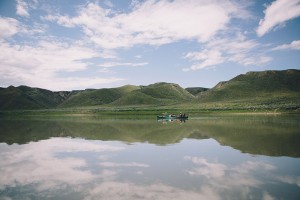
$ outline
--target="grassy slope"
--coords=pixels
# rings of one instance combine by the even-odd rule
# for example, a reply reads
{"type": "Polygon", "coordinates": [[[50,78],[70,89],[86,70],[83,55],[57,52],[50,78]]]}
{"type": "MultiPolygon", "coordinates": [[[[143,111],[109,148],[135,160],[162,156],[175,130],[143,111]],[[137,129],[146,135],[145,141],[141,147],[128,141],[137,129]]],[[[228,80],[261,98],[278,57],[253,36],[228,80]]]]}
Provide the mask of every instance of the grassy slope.
{"type": "Polygon", "coordinates": [[[276,96],[277,95],[286,96],[280,94],[293,93],[300,93],[300,70],[286,70],[284,71],[275,71],[253,72],[249,72],[245,74],[240,75],[226,82],[222,82],[216,85],[215,87],[203,94],[201,94],[199,99],[203,101],[208,100],[218,101],[227,100],[242,100],[252,98],[269,96],[270,93],[272,93],[276,96]]]}
{"type": "Polygon", "coordinates": [[[138,90],[129,93],[112,103],[112,105],[118,106],[135,105],[162,105],[178,103],[184,101],[190,100],[194,98],[194,96],[179,86],[180,85],[169,83],[155,83],[157,84],[152,84],[148,86],[143,86],[138,90]]]}
{"type": "Polygon", "coordinates": [[[63,96],[62,95],[62,91],[61,93],[53,92],[48,90],[37,88],[32,88],[24,86],[15,87],[11,86],[7,88],[1,88],[0,91],[0,110],[7,110],[30,109],[54,108],[55,107],[63,101],[65,97],[63,96]]]}
{"type": "Polygon", "coordinates": [[[159,105],[161,103],[160,100],[157,99],[152,97],[152,96],[142,93],[140,90],[136,90],[124,95],[124,96],[118,99],[111,104],[113,106],[120,106],[137,105],[151,105],[155,104],[159,105]]]}
{"type": "Polygon", "coordinates": [[[253,72],[249,72],[246,74],[240,75],[226,82],[221,82],[209,91],[202,93],[198,95],[197,103],[204,106],[212,106],[212,104],[220,106],[231,107],[237,106],[244,107],[255,105],[265,106],[276,106],[278,105],[284,107],[295,106],[300,105],[300,70],[286,70],[284,71],[275,71],[253,72]]]}
{"type": "Polygon", "coordinates": [[[148,86],[144,87],[141,88],[141,92],[145,94],[147,94],[155,98],[164,99],[184,100],[188,100],[194,97],[194,96],[184,89],[179,86],[179,85],[171,83],[155,83],[157,84],[152,84],[148,86]]]}
{"type": "Polygon", "coordinates": [[[118,99],[124,95],[128,93],[138,89],[139,87],[135,86],[128,85],[121,87],[117,88],[101,89],[90,89],[76,92],[75,94],[70,96],[66,101],[59,105],[59,107],[77,107],[88,106],[99,105],[108,104],[118,99]]]}

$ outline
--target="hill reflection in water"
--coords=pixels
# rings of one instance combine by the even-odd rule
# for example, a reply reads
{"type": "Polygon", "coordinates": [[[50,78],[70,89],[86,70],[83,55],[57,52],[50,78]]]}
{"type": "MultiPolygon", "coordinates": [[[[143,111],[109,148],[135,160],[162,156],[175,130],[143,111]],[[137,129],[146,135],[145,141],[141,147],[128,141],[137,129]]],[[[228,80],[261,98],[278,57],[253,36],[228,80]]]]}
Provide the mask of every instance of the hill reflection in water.
{"type": "Polygon", "coordinates": [[[92,117],[79,117],[41,120],[37,119],[26,120],[22,119],[16,120],[1,120],[0,125],[1,129],[0,142],[11,144],[15,143],[24,144],[33,141],[43,140],[53,137],[78,137],[91,140],[114,141],[121,141],[126,143],[145,142],[152,143],[158,145],[167,145],[177,143],[186,138],[200,139],[213,138],[222,145],[228,146],[246,153],[273,156],[281,156],[300,157],[300,117],[287,115],[279,116],[241,116],[220,116],[194,117],[187,121],[157,121],[154,119],[116,119],[110,118],[100,119],[92,117]]]}

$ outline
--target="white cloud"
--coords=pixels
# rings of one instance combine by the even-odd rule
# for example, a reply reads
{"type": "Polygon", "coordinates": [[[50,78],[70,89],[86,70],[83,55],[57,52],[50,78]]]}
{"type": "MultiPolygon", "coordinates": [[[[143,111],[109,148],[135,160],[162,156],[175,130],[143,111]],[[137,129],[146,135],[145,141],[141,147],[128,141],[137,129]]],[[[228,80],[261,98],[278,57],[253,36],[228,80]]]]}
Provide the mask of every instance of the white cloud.
{"type": "Polygon", "coordinates": [[[296,50],[300,50],[300,40],[297,40],[293,41],[289,44],[284,44],[276,47],[271,50],[289,50],[287,49],[296,50]]]}
{"type": "Polygon", "coordinates": [[[28,17],[30,16],[28,12],[28,4],[23,0],[17,0],[16,9],[16,13],[21,16],[28,17]]]}
{"type": "Polygon", "coordinates": [[[45,88],[48,89],[55,91],[68,90],[79,89],[83,89],[97,87],[102,87],[98,85],[105,85],[111,83],[119,82],[124,80],[123,78],[111,77],[105,78],[101,78],[96,76],[92,77],[72,77],[62,78],[54,77],[50,77],[46,76],[47,80],[44,81],[40,79],[37,81],[28,82],[30,83],[28,85],[32,86],[45,88]]]}
{"type": "Polygon", "coordinates": [[[258,66],[269,63],[273,58],[269,56],[267,56],[260,54],[251,54],[239,53],[241,54],[231,55],[228,59],[228,61],[234,62],[244,66],[258,66]]]}
{"type": "Polygon", "coordinates": [[[211,50],[204,49],[203,51],[199,52],[191,52],[186,55],[185,58],[195,61],[199,61],[197,63],[193,64],[190,68],[184,69],[183,70],[185,71],[203,69],[203,68],[212,67],[216,65],[224,62],[224,59],[221,52],[215,49],[211,49],[211,50]]]}
{"type": "Polygon", "coordinates": [[[248,40],[242,33],[238,32],[236,34],[231,36],[231,37],[226,38],[226,37],[218,39],[215,39],[208,42],[207,45],[208,48],[217,48],[230,54],[244,53],[248,52],[253,49],[259,45],[255,40],[248,40]]]}
{"type": "Polygon", "coordinates": [[[14,35],[19,32],[20,28],[20,24],[18,20],[11,18],[4,18],[0,17],[0,40],[6,38],[10,37],[14,35]]]}
{"type": "Polygon", "coordinates": [[[254,40],[249,40],[245,38],[245,36],[239,33],[231,38],[225,38],[215,39],[203,44],[204,49],[200,51],[196,52],[190,52],[186,54],[184,58],[194,62],[191,67],[182,69],[185,71],[191,71],[207,68],[215,67],[216,65],[228,62],[234,62],[241,65],[245,66],[254,65],[261,65],[269,62],[273,59],[268,56],[262,51],[262,53],[260,49],[262,46],[254,40]]]}
{"type": "Polygon", "coordinates": [[[184,39],[189,40],[197,40],[203,42],[207,41],[220,31],[226,29],[232,17],[237,17],[242,18],[247,16],[247,12],[239,5],[230,1],[226,1],[216,0],[212,1],[204,0],[181,0],[169,1],[165,0],[161,1],[149,0],[143,3],[139,3],[134,6],[132,12],[128,13],[115,13],[109,9],[105,9],[94,3],[90,3],[84,8],[80,9],[77,16],[73,17],[58,15],[49,15],[43,19],[57,22],[59,24],[68,27],[73,27],[77,26],[81,27],[89,40],[103,48],[108,48],[108,49],[124,47],[130,47],[141,44],[156,45],[160,45],[184,39]]]}
{"type": "Polygon", "coordinates": [[[147,65],[150,63],[145,62],[139,63],[123,62],[109,62],[105,63],[99,64],[100,67],[104,67],[106,68],[120,66],[129,66],[134,67],[147,65]]]}
{"type": "Polygon", "coordinates": [[[17,0],[16,3],[16,14],[23,17],[28,17],[30,16],[29,11],[31,9],[36,9],[39,3],[38,0],[17,0]]]}
{"type": "Polygon", "coordinates": [[[35,23],[30,27],[27,26],[23,24],[19,21],[13,18],[0,17],[0,40],[2,40],[10,38],[18,34],[24,36],[32,36],[36,34],[44,33],[46,29],[46,26],[41,24],[35,23]]]}
{"type": "Polygon", "coordinates": [[[112,77],[103,78],[94,76],[95,77],[80,77],[66,76],[62,77],[58,75],[60,73],[82,71],[87,70],[89,63],[87,60],[93,58],[102,56],[101,52],[99,53],[92,49],[75,44],[71,44],[54,41],[48,41],[42,40],[36,46],[28,45],[12,45],[5,42],[0,42],[0,51],[2,52],[0,56],[0,63],[2,67],[0,69],[0,74],[2,78],[2,85],[7,82],[7,86],[12,84],[17,85],[23,84],[36,87],[40,87],[53,90],[83,89],[87,87],[91,87],[98,84],[105,84],[119,81],[123,79],[112,77]]]}
{"type": "Polygon", "coordinates": [[[264,12],[265,14],[264,19],[260,19],[259,26],[256,31],[257,35],[261,37],[276,27],[287,21],[295,18],[300,16],[300,0],[276,0],[269,6],[268,6],[264,12]]]}

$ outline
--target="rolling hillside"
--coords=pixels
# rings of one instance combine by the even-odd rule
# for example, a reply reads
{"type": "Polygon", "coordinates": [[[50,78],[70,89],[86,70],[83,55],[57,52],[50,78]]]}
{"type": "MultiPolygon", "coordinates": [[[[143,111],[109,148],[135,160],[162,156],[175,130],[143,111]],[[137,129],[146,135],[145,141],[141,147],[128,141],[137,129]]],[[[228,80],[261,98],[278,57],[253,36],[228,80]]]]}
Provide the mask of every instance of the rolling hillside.
{"type": "Polygon", "coordinates": [[[111,103],[111,105],[116,106],[120,106],[137,105],[159,105],[161,101],[149,95],[143,93],[139,90],[138,90],[125,94],[125,95],[115,101],[111,103]]]}
{"type": "Polygon", "coordinates": [[[132,92],[125,95],[119,99],[112,103],[112,105],[124,106],[125,105],[164,105],[178,103],[188,101],[195,98],[194,97],[191,93],[190,93],[176,84],[171,83],[167,83],[161,82],[162,83],[158,83],[152,84],[148,86],[143,86],[138,90],[132,92]]]}
{"type": "Polygon", "coordinates": [[[54,108],[56,107],[65,100],[69,96],[71,92],[53,92],[48,90],[37,88],[32,88],[25,86],[13,87],[15,86],[11,86],[7,88],[0,88],[0,110],[11,110],[34,109],[39,109],[54,108]]]}
{"type": "Polygon", "coordinates": [[[275,98],[283,98],[292,97],[295,95],[299,95],[300,91],[300,70],[286,70],[282,71],[273,71],[253,72],[249,72],[245,74],[240,75],[228,81],[218,83],[216,86],[204,93],[200,93],[199,98],[202,102],[209,101],[219,102],[222,101],[237,101],[258,100],[268,99],[275,98]]]}
{"type": "Polygon", "coordinates": [[[37,88],[32,88],[25,86],[0,88],[0,110],[20,110],[79,107],[103,105],[112,106],[139,106],[152,105],[156,106],[167,105],[172,105],[183,106],[190,109],[199,108],[209,109],[217,106],[229,109],[233,108],[245,108],[253,105],[260,107],[277,108],[296,109],[300,108],[300,70],[294,70],[277,71],[250,72],[238,76],[228,81],[221,82],[211,89],[201,88],[202,87],[188,88],[184,89],[178,85],[173,83],[157,83],[146,86],[137,86],[127,85],[118,88],[102,89],[90,89],[74,91],[69,91],[53,92],[48,90],[37,88]]]}
{"type": "Polygon", "coordinates": [[[100,89],[89,89],[81,91],[77,91],[76,94],[72,95],[59,105],[59,107],[75,107],[90,106],[108,104],[113,102],[118,99],[124,95],[133,91],[139,89],[139,86],[126,85],[118,88],[100,89]]]}
{"type": "Polygon", "coordinates": [[[172,99],[179,100],[187,100],[193,98],[194,96],[190,93],[184,89],[182,88],[177,84],[172,83],[168,83],[160,82],[162,83],[157,83],[146,86],[141,87],[141,92],[145,94],[149,95],[155,98],[162,99],[169,99],[174,100],[172,99]]]}

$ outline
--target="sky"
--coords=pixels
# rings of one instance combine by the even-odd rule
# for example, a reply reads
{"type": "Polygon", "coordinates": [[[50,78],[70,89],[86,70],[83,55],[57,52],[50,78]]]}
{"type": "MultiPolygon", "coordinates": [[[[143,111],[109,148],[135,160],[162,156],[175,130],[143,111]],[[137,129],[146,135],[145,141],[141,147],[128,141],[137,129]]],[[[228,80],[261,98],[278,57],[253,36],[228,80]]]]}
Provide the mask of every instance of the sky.
{"type": "Polygon", "coordinates": [[[91,88],[112,88],[129,84],[134,85],[147,85],[159,82],[177,83],[182,87],[214,87],[218,82],[228,80],[249,71],[300,69],[300,0],[166,0],[33,0],[0,0],[0,87],[16,86],[23,85],[48,89],[53,91],[72,90],[91,88]]]}

